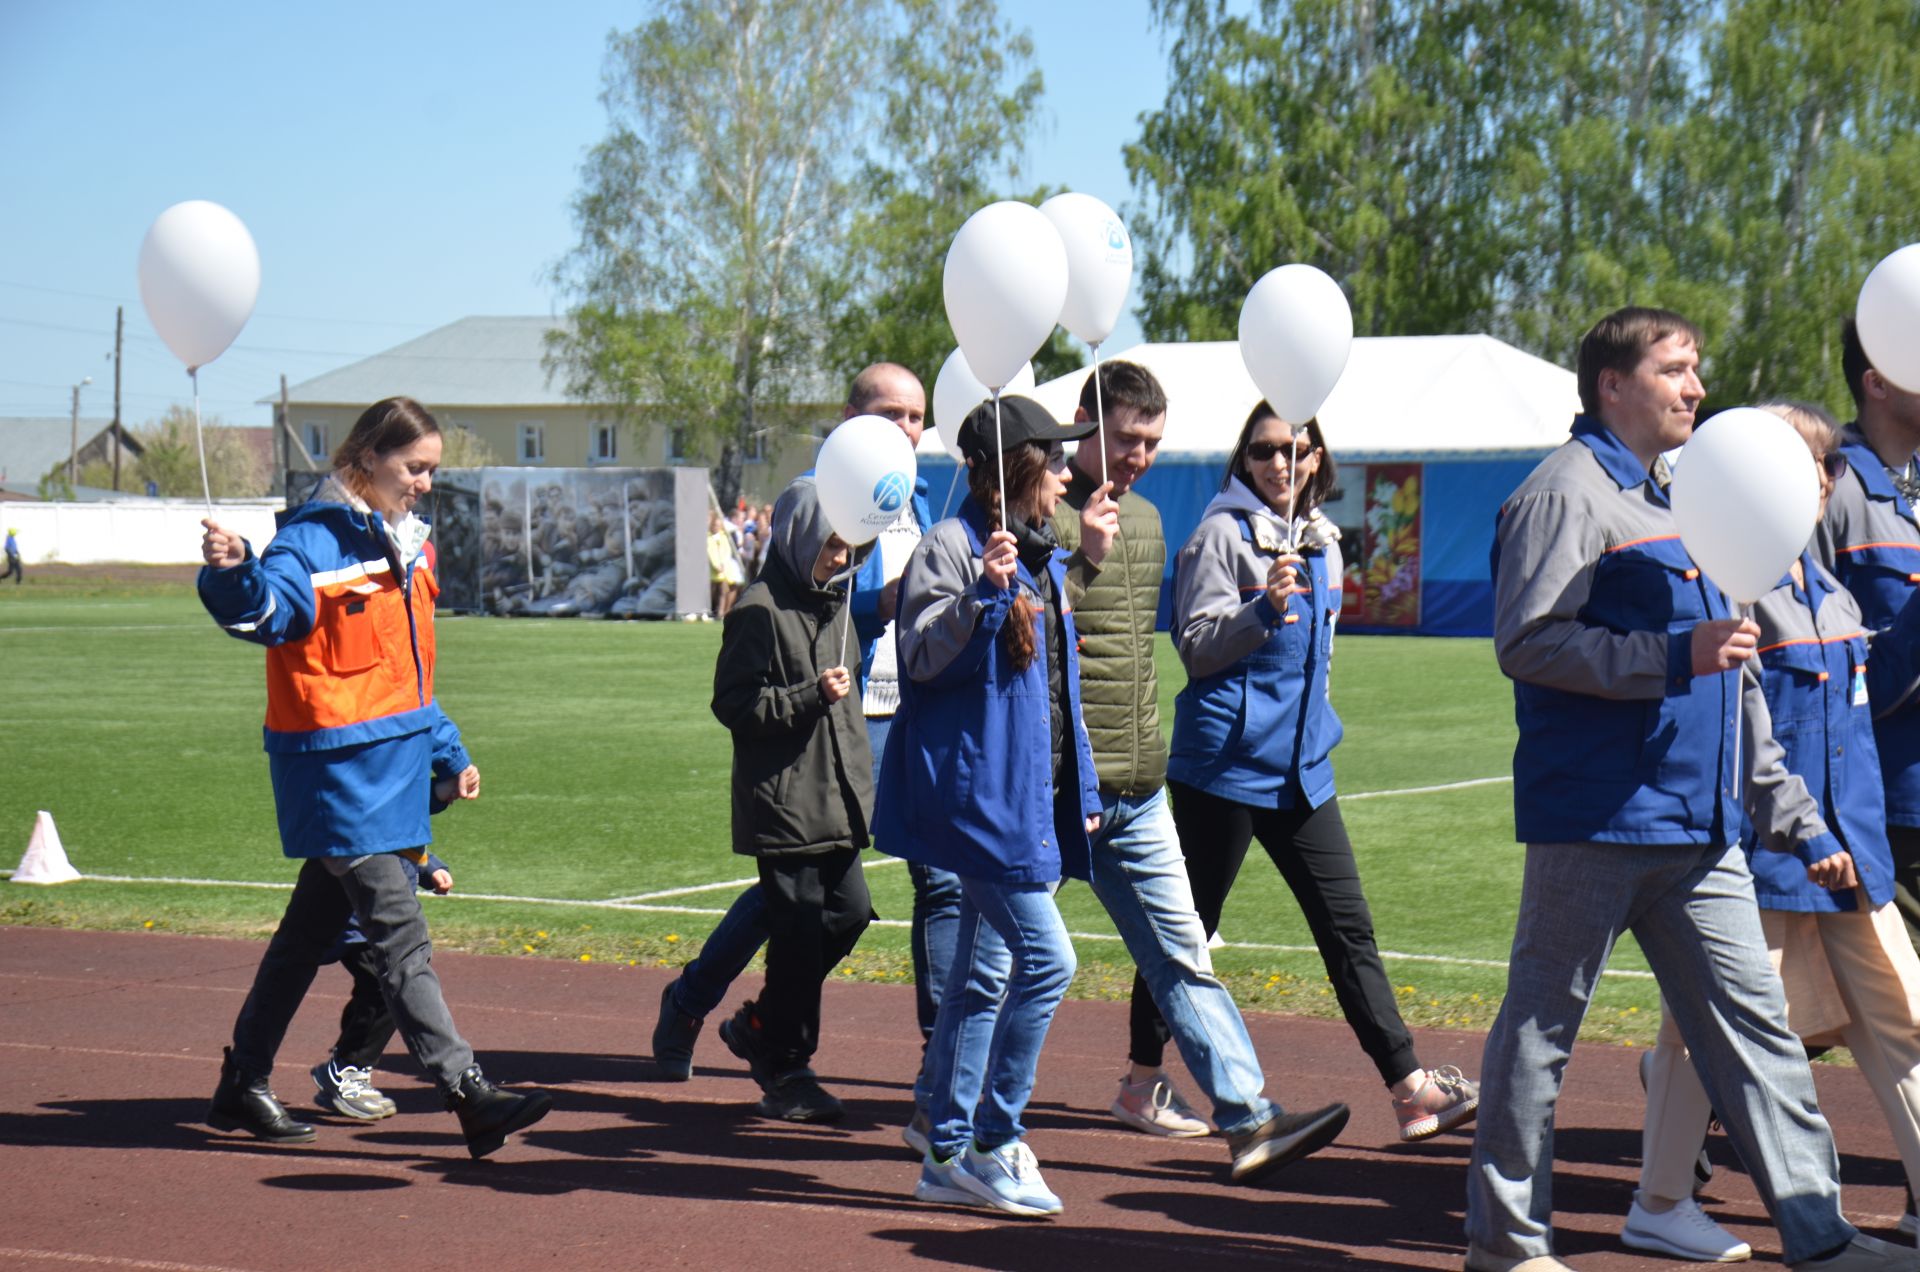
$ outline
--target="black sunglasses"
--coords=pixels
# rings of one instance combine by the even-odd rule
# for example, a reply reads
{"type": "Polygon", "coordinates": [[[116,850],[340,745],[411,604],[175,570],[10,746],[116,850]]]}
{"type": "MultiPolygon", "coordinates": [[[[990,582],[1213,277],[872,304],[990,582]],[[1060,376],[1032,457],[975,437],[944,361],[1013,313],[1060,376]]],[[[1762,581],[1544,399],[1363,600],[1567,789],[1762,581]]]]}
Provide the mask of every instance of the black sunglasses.
{"type": "Polygon", "coordinates": [[[1822,456],[1819,461],[1827,480],[1837,482],[1850,471],[1850,463],[1847,456],[1839,451],[1832,451],[1822,456]]]}
{"type": "MultiPolygon", "coordinates": [[[[1289,448],[1273,442],[1258,441],[1249,443],[1245,453],[1248,459],[1255,463],[1267,463],[1289,448]]],[[[1315,448],[1311,440],[1301,439],[1296,441],[1291,445],[1292,458],[1295,463],[1303,462],[1310,457],[1315,448]]]]}

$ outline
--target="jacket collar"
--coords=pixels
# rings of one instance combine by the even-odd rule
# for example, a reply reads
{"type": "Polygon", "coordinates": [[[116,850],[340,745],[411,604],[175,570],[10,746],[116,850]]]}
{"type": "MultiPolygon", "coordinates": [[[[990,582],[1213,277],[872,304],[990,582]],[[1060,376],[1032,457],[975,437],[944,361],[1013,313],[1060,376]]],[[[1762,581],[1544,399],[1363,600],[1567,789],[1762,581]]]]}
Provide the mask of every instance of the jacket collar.
{"type": "MultiPolygon", "coordinates": [[[[970,547],[976,557],[983,554],[986,540],[994,531],[984,506],[970,494],[962,502],[957,516],[966,531],[970,547]]],[[[1016,560],[1016,579],[1034,592],[1039,593],[1037,582],[1025,563],[1016,560]]],[[[1047,567],[1057,587],[1064,581],[1060,563],[1063,554],[1056,548],[1051,555],[1047,567]]]]}
{"type": "Polygon", "coordinates": [[[1665,494],[1651,480],[1651,472],[1626,445],[1598,418],[1584,413],[1576,416],[1572,428],[1572,438],[1587,446],[1608,476],[1624,491],[1646,483],[1663,504],[1667,502],[1665,494]]]}
{"type": "Polygon", "coordinates": [[[1902,516],[1911,516],[1910,508],[1893,483],[1884,463],[1868,442],[1857,420],[1845,426],[1842,431],[1842,451],[1847,454],[1852,472],[1857,474],[1864,490],[1870,498],[1895,502],[1902,516]]]}

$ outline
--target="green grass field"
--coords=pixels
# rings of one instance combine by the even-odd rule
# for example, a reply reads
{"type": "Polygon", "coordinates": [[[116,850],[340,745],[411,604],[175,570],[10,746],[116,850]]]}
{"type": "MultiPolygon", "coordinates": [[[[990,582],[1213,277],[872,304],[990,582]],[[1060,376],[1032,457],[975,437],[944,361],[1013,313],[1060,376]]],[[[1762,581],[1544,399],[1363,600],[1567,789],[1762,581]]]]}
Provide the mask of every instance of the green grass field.
{"type": "MultiPolygon", "coordinates": [[[[427,901],[437,941],[450,948],[646,965],[685,961],[734,890],[709,886],[752,876],[752,863],[727,851],[729,739],[707,712],[718,625],[447,618],[440,622],[439,694],[484,775],[483,798],[435,819],[436,848],[456,873],[455,897],[427,901]],[[619,907],[585,904],[685,890],[619,907]]],[[[27,588],[0,587],[0,852],[11,867],[40,808],[52,811],[71,860],[93,879],[49,889],[0,886],[0,921],[265,937],[285,901],[281,891],[231,884],[289,885],[295,868],[279,854],[259,728],[264,700],[260,650],[215,630],[184,583],[131,569],[106,577],[39,572],[27,588]]],[[[1335,658],[1333,694],[1347,731],[1336,758],[1343,804],[1389,967],[1411,1023],[1485,1027],[1501,1000],[1522,860],[1511,827],[1512,696],[1484,641],[1342,637],[1335,658]]],[[[1246,1007],[1338,1015],[1292,895],[1255,847],[1224,914],[1217,963],[1246,1007]]],[[[1091,892],[1077,885],[1061,892],[1060,905],[1079,941],[1081,995],[1124,994],[1132,968],[1091,892]]],[[[1655,989],[1645,976],[1609,976],[1588,1022],[1588,1035],[1646,1041],[1657,1022],[1655,989]]],[[[909,976],[905,926],[874,926],[844,974],[891,980],[909,976]]],[[[911,907],[906,871],[875,854],[869,880],[882,919],[905,920],[911,907]]],[[[1183,675],[1164,637],[1158,654],[1166,721],[1183,675]]],[[[1644,972],[1644,961],[1629,941],[1614,956],[1615,971],[1644,972]]]]}

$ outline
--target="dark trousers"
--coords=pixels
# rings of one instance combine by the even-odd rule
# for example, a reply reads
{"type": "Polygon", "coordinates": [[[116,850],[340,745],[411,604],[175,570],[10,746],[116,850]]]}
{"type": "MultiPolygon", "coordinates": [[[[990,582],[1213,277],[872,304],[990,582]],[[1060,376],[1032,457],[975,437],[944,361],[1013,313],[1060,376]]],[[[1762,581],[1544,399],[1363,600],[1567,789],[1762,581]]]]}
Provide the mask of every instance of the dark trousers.
{"type": "Polygon", "coordinates": [[[269,943],[234,1026],[232,1059],[244,1074],[270,1074],[284,1036],[318,970],[351,914],[373,948],[383,995],[411,1054],[444,1090],[450,1090],[473,1063],[472,1050],[455,1029],[431,963],[431,944],[412,875],[394,854],[377,854],[353,860],[338,858],[305,860],[280,924],[269,943]]]}
{"type": "Polygon", "coordinates": [[[376,952],[369,943],[357,942],[345,946],[339,962],[352,978],[352,990],[341,1014],[339,1034],[331,1057],[338,1065],[370,1069],[376,1066],[395,1032],[395,1023],[382,989],[376,952]]]}
{"type": "MultiPolygon", "coordinates": [[[[1420,1067],[1410,1034],[1401,1018],[1375,942],[1371,918],[1348,837],[1335,799],[1309,810],[1301,799],[1292,809],[1257,809],[1172,781],[1167,785],[1197,912],[1210,938],[1217,929],[1222,909],[1252,840],[1256,837],[1280,871],[1302,909],[1348,1024],[1385,1082],[1390,1085],[1420,1067]]],[[[1143,980],[1136,974],[1131,1007],[1131,1059],[1142,1065],[1160,1066],[1170,1034],[1143,980]]]]}
{"type": "Polygon", "coordinates": [[[1920,953],[1920,828],[1888,825],[1887,830],[1894,866],[1895,904],[1902,914],[1910,940],[1920,953]]]}
{"type": "Polygon", "coordinates": [[[11,576],[15,582],[17,587],[23,580],[22,558],[18,555],[9,553],[6,557],[6,573],[0,573],[0,578],[11,576]]]}
{"type": "Polygon", "coordinates": [[[756,1008],[770,1069],[775,1075],[807,1066],[818,1045],[821,986],[832,970],[852,949],[874,915],[857,850],[852,848],[821,853],[759,858],[759,876],[767,907],[766,980],[756,1008]]]}

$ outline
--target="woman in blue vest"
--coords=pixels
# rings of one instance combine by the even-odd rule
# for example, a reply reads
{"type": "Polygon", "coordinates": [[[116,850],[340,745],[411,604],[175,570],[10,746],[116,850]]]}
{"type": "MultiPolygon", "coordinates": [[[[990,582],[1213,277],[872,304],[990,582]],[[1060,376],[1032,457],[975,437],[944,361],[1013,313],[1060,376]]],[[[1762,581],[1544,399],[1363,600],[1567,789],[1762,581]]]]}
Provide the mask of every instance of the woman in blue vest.
{"type": "Polygon", "coordinates": [[[914,1194],[924,1200],[988,1206],[1021,1216],[1059,1213],[1062,1202],[1045,1186],[1021,1123],[1042,1044],[1076,968],[1074,951],[1051,895],[1063,875],[1087,879],[1102,804],[1081,712],[1076,637],[1050,516],[1066,488],[1064,442],[1093,432],[1093,423],[1057,425],[1038,403],[1017,396],[975,409],[959,432],[971,490],[957,517],[935,524],[914,549],[901,577],[896,622],[900,702],[886,742],[872,838],[882,850],[958,875],[962,891],[954,952],[924,1060],[930,1144],[914,1194]]]}
{"type": "MultiPolygon", "coordinates": [[[[1170,796],[1198,912],[1211,936],[1251,841],[1257,837],[1300,903],[1347,1021],[1391,1092],[1402,1140],[1422,1139],[1468,1121],[1477,1109],[1478,1091],[1455,1067],[1428,1070],[1420,1064],[1380,959],[1353,853],[1338,809],[1330,755],[1343,731],[1328,698],[1328,670],[1342,577],[1338,532],[1318,509],[1335,484],[1335,466],[1316,420],[1295,429],[1263,401],[1248,416],[1230,458],[1227,478],[1178,557],[1172,631],[1190,681],[1178,696],[1168,770],[1170,796]]],[[[1132,1059],[1156,1064],[1168,1033],[1151,1003],[1135,999],[1132,1059]]]]}

